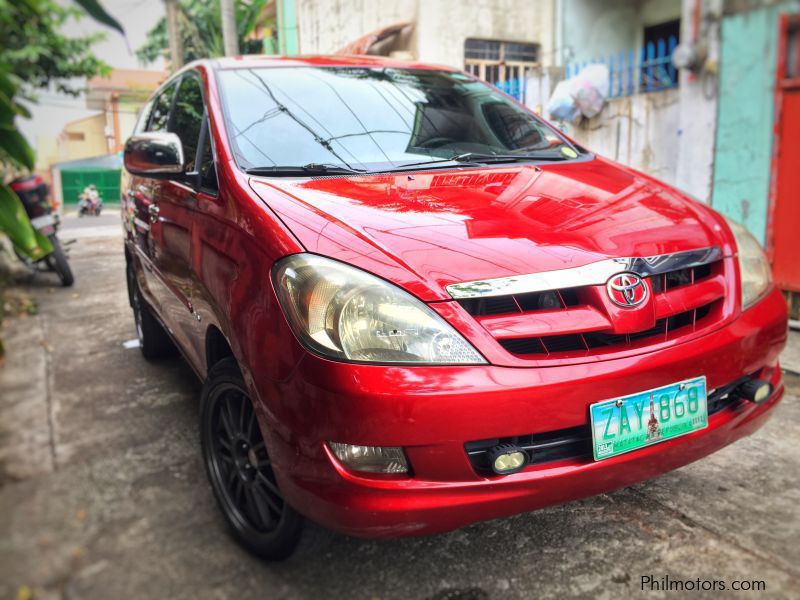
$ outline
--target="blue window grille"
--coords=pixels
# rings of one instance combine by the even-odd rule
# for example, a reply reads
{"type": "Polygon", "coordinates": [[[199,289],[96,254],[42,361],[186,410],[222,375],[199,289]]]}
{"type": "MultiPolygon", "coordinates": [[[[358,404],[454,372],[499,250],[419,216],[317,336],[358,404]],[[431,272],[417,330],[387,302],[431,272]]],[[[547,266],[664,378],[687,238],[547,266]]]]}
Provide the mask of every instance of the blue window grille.
{"type": "Polygon", "coordinates": [[[566,78],[568,79],[577,75],[590,64],[607,64],[609,71],[609,97],[621,97],[664,90],[678,87],[678,73],[671,61],[672,53],[678,42],[673,35],[666,40],[661,39],[655,42],[649,42],[638,51],[633,49],[603,58],[577,63],[569,63],[566,67],[566,78]]]}

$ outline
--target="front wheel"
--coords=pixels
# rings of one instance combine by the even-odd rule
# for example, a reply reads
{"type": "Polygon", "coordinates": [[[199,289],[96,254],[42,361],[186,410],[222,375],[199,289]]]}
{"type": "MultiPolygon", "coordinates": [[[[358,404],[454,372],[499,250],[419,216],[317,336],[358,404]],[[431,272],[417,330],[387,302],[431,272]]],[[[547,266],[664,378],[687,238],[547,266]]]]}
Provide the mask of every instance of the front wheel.
{"type": "Polygon", "coordinates": [[[209,372],[201,396],[201,443],[207,474],[215,496],[234,538],[249,551],[267,560],[283,560],[292,554],[297,546],[303,531],[303,518],[283,500],[252,403],[237,365],[233,359],[225,359],[216,364],[209,372]]]}
{"type": "Polygon", "coordinates": [[[53,248],[53,253],[47,257],[48,264],[56,273],[61,280],[62,286],[67,287],[72,286],[74,282],[74,277],[64,252],[57,237],[54,233],[53,235],[48,236],[53,248]]]}

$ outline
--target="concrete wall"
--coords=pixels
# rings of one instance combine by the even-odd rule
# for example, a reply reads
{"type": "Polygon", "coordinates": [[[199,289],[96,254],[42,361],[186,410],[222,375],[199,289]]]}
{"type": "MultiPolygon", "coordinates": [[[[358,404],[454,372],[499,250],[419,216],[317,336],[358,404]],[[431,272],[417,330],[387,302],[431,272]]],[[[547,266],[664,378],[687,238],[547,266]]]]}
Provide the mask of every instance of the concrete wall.
{"type": "Polygon", "coordinates": [[[105,130],[106,119],[104,112],[99,114],[67,124],[58,138],[58,161],[72,160],[108,154],[108,145],[105,130]],[[83,139],[75,139],[80,135],[83,139]]]}
{"type": "Polygon", "coordinates": [[[418,0],[393,0],[389,1],[361,0],[297,0],[299,39],[300,54],[324,54],[333,53],[347,44],[379,28],[405,21],[415,21],[417,17],[418,0]]]}
{"type": "Polygon", "coordinates": [[[745,224],[761,243],[765,242],[772,146],[773,142],[774,94],[779,13],[783,11],[797,12],[800,8],[799,2],[784,2],[776,5],[725,16],[722,22],[722,33],[719,111],[716,141],[717,152],[714,174],[713,207],[745,224]]]}
{"type": "Polygon", "coordinates": [[[546,65],[553,55],[555,23],[554,0],[473,0],[466,2],[459,0],[394,0],[390,1],[360,0],[298,0],[299,41],[301,54],[333,52],[360,37],[382,27],[404,21],[416,21],[415,33],[412,39],[412,54],[421,61],[464,68],[464,43],[467,38],[477,38],[536,43],[541,45],[543,61],[546,65]]]}
{"type": "MultiPolygon", "coordinates": [[[[715,158],[715,141],[718,103],[719,29],[723,0],[703,0],[697,39],[707,48],[706,66],[700,74],[694,74],[685,70],[679,73],[680,107],[678,152],[676,156],[677,166],[676,186],[685,192],[706,203],[711,201],[714,162],[715,158]]],[[[681,39],[687,41],[692,39],[692,23],[695,4],[693,0],[684,0],[682,12],[681,39]]]]}
{"type": "Polygon", "coordinates": [[[540,43],[542,64],[549,64],[553,56],[555,25],[554,2],[550,0],[473,0],[469,2],[458,0],[421,0],[417,29],[417,53],[420,60],[462,68],[464,64],[464,43],[467,38],[478,38],[522,42],[540,43]]]}
{"type": "Polygon", "coordinates": [[[562,30],[564,51],[561,56],[562,62],[579,62],[608,57],[612,53],[617,54],[641,47],[643,40],[643,27],[681,18],[681,0],[605,0],[601,2],[594,0],[562,0],[563,19],[562,30]]]}
{"type": "Polygon", "coordinates": [[[679,120],[679,90],[668,90],[611,100],[597,117],[570,128],[567,133],[581,144],[596,153],[642,171],[671,185],[676,185],[679,120]]]}

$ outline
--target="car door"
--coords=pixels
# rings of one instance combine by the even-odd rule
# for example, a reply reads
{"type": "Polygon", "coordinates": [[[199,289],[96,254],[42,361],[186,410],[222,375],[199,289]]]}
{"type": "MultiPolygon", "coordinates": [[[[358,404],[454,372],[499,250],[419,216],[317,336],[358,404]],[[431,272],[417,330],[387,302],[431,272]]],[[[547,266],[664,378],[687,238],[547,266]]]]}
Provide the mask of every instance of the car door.
{"type": "Polygon", "coordinates": [[[153,258],[154,269],[161,281],[159,288],[162,317],[189,361],[198,364],[196,337],[199,329],[192,301],[193,276],[192,271],[192,224],[197,201],[197,149],[205,111],[200,76],[192,69],[182,76],[178,84],[168,121],[167,130],[177,135],[182,141],[185,166],[185,174],[159,181],[155,205],[149,208],[151,215],[151,231],[154,243],[153,258]]]}
{"type": "MultiPolygon", "coordinates": [[[[160,183],[158,180],[141,176],[131,175],[126,192],[128,199],[127,205],[132,213],[130,226],[137,258],[142,267],[139,285],[148,303],[161,315],[162,311],[161,300],[165,293],[161,279],[157,275],[155,268],[156,242],[159,227],[156,213],[158,201],[157,196],[160,183]]],[[[149,115],[144,124],[144,131],[167,131],[169,117],[177,85],[177,81],[166,86],[153,100],[149,115]]]]}

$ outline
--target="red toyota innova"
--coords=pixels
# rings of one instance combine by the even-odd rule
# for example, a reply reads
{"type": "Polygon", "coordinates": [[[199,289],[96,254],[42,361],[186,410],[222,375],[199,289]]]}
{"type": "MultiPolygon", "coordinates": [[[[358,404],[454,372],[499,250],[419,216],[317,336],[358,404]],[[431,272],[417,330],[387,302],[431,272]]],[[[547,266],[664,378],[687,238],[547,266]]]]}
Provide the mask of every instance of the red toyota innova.
{"type": "Polygon", "coordinates": [[[123,201],[128,290],[142,352],[150,360],[177,348],[203,381],[200,422],[202,450],[211,487],[234,536],[251,551],[274,560],[290,555],[301,535],[303,517],[349,535],[375,537],[429,534],[600,493],[651,478],[705,456],[760,428],[783,394],[778,356],[786,338],[787,311],[760,246],[745,229],[667,185],[585,150],[503,93],[461,71],[371,57],[243,58],[195,62],[174,75],[153,96],[126,146],[123,201]]]}

